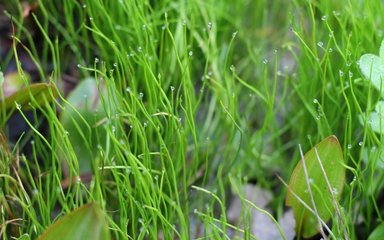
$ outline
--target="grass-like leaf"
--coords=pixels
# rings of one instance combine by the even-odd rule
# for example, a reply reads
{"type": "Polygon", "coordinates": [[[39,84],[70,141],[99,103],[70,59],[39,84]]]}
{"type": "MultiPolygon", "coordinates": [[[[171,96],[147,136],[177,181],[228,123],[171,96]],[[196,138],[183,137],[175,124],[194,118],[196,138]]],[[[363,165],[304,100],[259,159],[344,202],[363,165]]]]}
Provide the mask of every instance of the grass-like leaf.
{"type": "Polygon", "coordinates": [[[0,130],[0,174],[7,174],[9,171],[9,163],[11,154],[9,149],[7,140],[4,133],[0,130]]]}

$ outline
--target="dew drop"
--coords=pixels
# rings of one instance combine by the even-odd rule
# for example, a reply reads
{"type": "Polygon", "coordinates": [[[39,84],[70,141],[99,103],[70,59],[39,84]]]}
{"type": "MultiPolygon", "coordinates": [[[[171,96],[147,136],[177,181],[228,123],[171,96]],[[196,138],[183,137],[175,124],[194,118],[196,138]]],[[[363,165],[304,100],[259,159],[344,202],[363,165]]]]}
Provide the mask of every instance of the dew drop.
{"type": "Polygon", "coordinates": [[[322,22],[323,21],[326,21],[327,20],[327,16],[325,15],[321,17],[322,22]]]}
{"type": "Polygon", "coordinates": [[[207,26],[209,31],[210,30],[212,29],[212,22],[208,22],[207,26]]]}
{"type": "Polygon", "coordinates": [[[96,58],[94,59],[95,63],[99,63],[99,60],[100,59],[96,58]]]}
{"type": "Polygon", "coordinates": [[[263,64],[267,64],[268,62],[267,58],[266,60],[265,58],[263,61],[263,64]]]}
{"type": "Polygon", "coordinates": [[[144,95],[141,91],[139,94],[139,99],[141,100],[143,97],[144,95]]]}
{"type": "Polygon", "coordinates": [[[81,183],[81,179],[78,175],[76,178],[76,184],[80,184],[81,183]]]}
{"type": "Polygon", "coordinates": [[[231,64],[230,69],[233,73],[235,71],[235,67],[236,66],[232,65],[231,64]]]}
{"type": "Polygon", "coordinates": [[[193,56],[193,52],[191,51],[189,51],[188,55],[190,56],[188,57],[192,57],[193,56]]]}
{"type": "Polygon", "coordinates": [[[324,44],[322,41],[319,41],[317,44],[318,46],[322,48],[324,44]]]}
{"type": "Polygon", "coordinates": [[[142,52],[142,47],[140,45],[137,49],[138,52],[142,52]]]}
{"type": "Polygon", "coordinates": [[[341,70],[339,70],[339,76],[342,77],[344,76],[344,72],[341,70]]]}
{"type": "Polygon", "coordinates": [[[353,74],[350,70],[349,72],[349,77],[352,78],[353,76],[353,74]]]}
{"type": "Polygon", "coordinates": [[[235,38],[237,36],[238,32],[237,30],[236,33],[235,31],[232,35],[232,38],[235,38]]]}
{"type": "Polygon", "coordinates": [[[352,149],[352,145],[350,144],[348,144],[347,147],[347,149],[352,149]]]}
{"type": "Polygon", "coordinates": [[[87,6],[86,4],[83,4],[82,7],[83,8],[85,9],[87,6]]]}
{"type": "Polygon", "coordinates": [[[318,101],[315,97],[315,99],[313,99],[313,103],[316,104],[318,103],[318,101]]]}
{"type": "Polygon", "coordinates": [[[124,90],[126,90],[126,92],[130,93],[131,92],[131,88],[129,87],[128,87],[124,90]]]}
{"type": "Polygon", "coordinates": [[[171,91],[173,92],[175,89],[175,87],[174,86],[170,86],[171,91]]]}
{"type": "Polygon", "coordinates": [[[361,141],[357,144],[360,146],[364,145],[363,144],[363,142],[361,141]]]}
{"type": "Polygon", "coordinates": [[[340,17],[340,12],[334,10],[333,12],[334,16],[338,17],[339,15],[340,17]]]}
{"type": "Polygon", "coordinates": [[[16,102],[15,101],[16,108],[19,110],[23,107],[22,106],[16,102]]]}

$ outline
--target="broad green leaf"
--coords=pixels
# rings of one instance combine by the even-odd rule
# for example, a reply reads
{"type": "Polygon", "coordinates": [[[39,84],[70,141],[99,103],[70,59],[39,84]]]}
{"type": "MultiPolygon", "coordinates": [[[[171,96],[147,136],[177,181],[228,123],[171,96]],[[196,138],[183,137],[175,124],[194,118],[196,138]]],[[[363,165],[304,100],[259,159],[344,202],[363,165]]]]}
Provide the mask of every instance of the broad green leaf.
{"type": "MultiPolygon", "coordinates": [[[[374,111],[373,111],[368,115],[367,120],[368,125],[374,132],[383,134],[384,132],[384,101],[379,101],[376,105],[374,111]]],[[[359,119],[361,124],[364,125],[364,120],[363,116],[360,116],[359,119]]]]}
{"type": "MultiPolygon", "coordinates": [[[[336,200],[338,200],[341,194],[345,180],[345,169],[343,165],[344,162],[342,150],[337,138],[333,135],[328,137],[318,144],[308,152],[304,156],[311,189],[318,214],[323,221],[327,222],[335,212],[335,208],[332,199],[331,190],[336,200]],[[315,152],[316,148],[325,172],[332,189],[327,188],[326,181],[315,152]]],[[[313,214],[289,191],[286,198],[286,204],[292,207],[296,223],[296,228],[297,234],[307,238],[313,236],[319,232],[317,217],[313,214]]],[[[302,160],[300,160],[293,172],[290,179],[289,186],[290,190],[294,192],[299,198],[312,208],[313,207],[307,187],[302,160]]]]}
{"type": "MultiPolygon", "coordinates": [[[[26,82],[30,82],[30,77],[28,73],[23,73],[23,75],[19,74],[20,73],[16,71],[14,72],[8,73],[4,76],[3,77],[3,85],[2,85],[4,96],[7,97],[11,95],[24,87],[26,82]]],[[[0,76],[0,80],[1,82],[1,78],[0,76]]]]}
{"type": "Polygon", "coordinates": [[[368,240],[382,240],[384,236],[384,223],[381,223],[380,225],[376,227],[374,231],[369,235],[368,240]]]}
{"type": "Polygon", "coordinates": [[[371,80],[372,84],[377,90],[381,91],[381,92],[384,97],[384,88],[383,84],[384,76],[384,65],[382,59],[378,56],[371,54],[366,54],[360,57],[360,68],[365,78],[371,80]]]}
{"type": "Polygon", "coordinates": [[[25,88],[14,93],[8,97],[0,103],[0,108],[5,107],[7,111],[15,107],[16,102],[20,107],[26,110],[31,110],[31,106],[28,104],[32,102],[31,97],[33,97],[37,103],[37,104],[41,105],[45,105],[46,100],[51,101],[57,97],[58,93],[57,89],[53,84],[42,83],[32,84],[25,88]],[[51,98],[50,92],[51,90],[54,98],[51,98]]]}
{"type": "Polygon", "coordinates": [[[83,206],[69,213],[48,227],[43,234],[39,236],[38,240],[55,240],[59,239],[64,240],[106,240],[110,239],[110,234],[107,225],[105,217],[103,212],[100,208],[98,204],[91,203],[83,206]]]}
{"type": "MultiPolygon", "coordinates": [[[[80,173],[87,173],[91,172],[91,162],[94,158],[96,153],[101,151],[97,148],[101,147],[105,149],[107,132],[103,123],[101,122],[106,122],[107,115],[100,101],[100,94],[95,79],[91,78],[88,78],[81,81],[77,86],[70,94],[67,99],[67,104],[64,104],[65,110],[64,108],[61,114],[60,119],[65,129],[69,134],[68,136],[79,162],[80,173]]],[[[103,86],[100,86],[101,93],[103,95],[108,105],[110,100],[109,100],[103,91],[103,86]]]]}
{"type": "Polygon", "coordinates": [[[359,64],[361,71],[365,77],[367,79],[371,80],[373,86],[380,91],[381,91],[383,97],[384,95],[384,88],[383,84],[384,76],[384,41],[382,41],[379,51],[379,56],[372,54],[366,54],[362,55],[359,61],[360,64],[359,64]]]}

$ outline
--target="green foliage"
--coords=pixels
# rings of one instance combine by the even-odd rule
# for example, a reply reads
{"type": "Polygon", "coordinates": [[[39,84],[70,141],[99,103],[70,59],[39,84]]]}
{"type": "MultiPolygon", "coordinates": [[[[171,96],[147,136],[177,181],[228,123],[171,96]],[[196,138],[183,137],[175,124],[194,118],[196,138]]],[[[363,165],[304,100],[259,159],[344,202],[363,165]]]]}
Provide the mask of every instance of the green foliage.
{"type": "Polygon", "coordinates": [[[380,225],[375,228],[373,232],[369,235],[368,240],[379,240],[383,238],[384,234],[384,223],[381,223],[380,225]]]}
{"type": "Polygon", "coordinates": [[[0,111],[3,111],[3,107],[7,111],[17,108],[25,110],[31,110],[33,106],[44,106],[48,102],[52,101],[58,96],[58,92],[56,88],[53,84],[49,83],[50,84],[44,83],[33,84],[29,85],[23,89],[16,92],[11,95],[4,100],[0,102],[0,111]]]}
{"type": "Polygon", "coordinates": [[[58,220],[47,228],[43,234],[38,237],[38,240],[53,240],[57,239],[68,240],[107,240],[111,239],[110,235],[105,218],[104,214],[98,205],[94,203],[90,203],[92,204],[87,204],[69,213],[63,217],[58,220]]]}
{"type": "MultiPolygon", "coordinates": [[[[380,47],[380,56],[365,56],[359,67],[357,61],[365,52],[376,52],[384,36],[378,26],[384,26],[384,6],[380,0],[320,1],[287,0],[265,1],[164,0],[122,1],[91,0],[35,1],[10,0],[5,2],[7,21],[0,21],[0,32],[4,22],[12,22],[15,30],[1,34],[1,86],[7,77],[19,88],[17,81],[22,80],[27,94],[19,95],[5,104],[5,95],[0,90],[1,104],[0,121],[12,158],[19,167],[15,171],[7,166],[1,176],[0,197],[1,204],[0,231],[3,239],[24,238],[35,239],[51,224],[52,219],[88,202],[97,202],[104,206],[113,239],[240,239],[265,239],[254,232],[258,222],[250,209],[257,209],[266,214],[279,227],[280,235],[289,237],[280,221],[286,213],[284,202],[286,190],[276,176],[287,179],[294,170],[300,155],[297,146],[301,141],[304,150],[333,133],[340,139],[346,177],[343,192],[337,195],[342,217],[327,213],[335,209],[329,200],[329,189],[318,192],[325,180],[316,168],[317,179],[311,186],[325,219],[329,218],[333,228],[328,227],[330,238],[365,239],[370,233],[372,227],[383,221],[382,193],[384,182],[381,120],[382,92],[380,86],[384,46],[380,47]],[[263,209],[238,190],[255,183],[273,194],[271,202],[263,209]],[[237,196],[241,197],[236,218],[231,217],[227,209],[237,196]],[[33,96],[34,85],[26,81],[28,71],[34,82],[48,83],[33,96]],[[21,114],[20,135],[10,127],[20,124],[9,116],[13,113],[21,114]],[[15,100],[21,109],[17,112],[15,100]]],[[[337,149],[331,143],[323,143],[323,148],[337,149]]],[[[312,214],[302,208],[302,213],[313,219],[312,214]]],[[[301,178],[300,190],[305,192],[305,183],[301,178]]]]}
{"type": "MultiPolygon", "coordinates": [[[[67,134],[71,144],[74,148],[74,152],[77,157],[79,164],[80,173],[88,173],[92,170],[91,166],[100,148],[106,149],[107,135],[106,123],[108,123],[108,116],[102,105],[99,94],[104,95],[105,103],[107,107],[111,106],[113,98],[113,96],[106,96],[104,83],[97,84],[94,78],[86,78],[80,82],[67,98],[60,116],[60,120],[67,134]]],[[[114,110],[108,115],[114,114],[114,110]]]]}
{"type": "MultiPolygon", "coordinates": [[[[382,97],[384,97],[383,93],[384,93],[383,83],[384,77],[384,42],[383,40],[379,51],[381,56],[377,56],[372,54],[365,54],[360,58],[359,63],[360,69],[366,79],[371,81],[372,85],[380,92],[382,97]]],[[[375,105],[374,111],[370,112],[367,118],[367,121],[372,130],[378,133],[384,133],[384,121],[383,117],[384,111],[384,101],[380,101],[375,105]]],[[[365,118],[361,117],[361,122],[363,122],[365,118]]]]}
{"type": "Polygon", "coordinates": [[[384,96],[384,87],[382,82],[384,79],[384,41],[383,41],[380,48],[379,52],[380,54],[379,56],[372,54],[366,54],[362,55],[359,61],[359,65],[361,70],[365,77],[367,79],[371,81],[373,86],[382,93],[382,96],[384,96]]]}
{"type": "Polygon", "coordinates": [[[335,207],[338,208],[338,203],[334,201],[340,199],[341,194],[345,183],[345,164],[341,147],[336,136],[330,136],[316,145],[309,151],[305,154],[303,159],[299,161],[291,176],[289,184],[289,191],[286,198],[286,204],[293,208],[296,224],[296,232],[306,238],[310,237],[319,232],[319,225],[318,218],[322,219],[326,223],[336,211],[335,207]],[[311,206],[311,211],[306,207],[311,206]]]}
{"type": "Polygon", "coordinates": [[[0,129],[0,174],[9,174],[9,170],[11,155],[7,140],[3,132],[0,129]]]}

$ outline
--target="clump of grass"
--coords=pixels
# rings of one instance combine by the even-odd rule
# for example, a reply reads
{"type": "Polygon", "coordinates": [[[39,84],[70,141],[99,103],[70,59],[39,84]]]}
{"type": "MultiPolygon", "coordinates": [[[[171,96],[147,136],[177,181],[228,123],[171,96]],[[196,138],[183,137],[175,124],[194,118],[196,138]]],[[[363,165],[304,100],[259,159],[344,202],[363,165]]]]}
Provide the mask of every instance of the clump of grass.
{"type": "MultiPolygon", "coordinates": [[[[368,123],[361,124],[358,117],[370,112],[380,97],[360,73],[356,62],[365,52],[375,52],[383,36],[377,26],[383,26],[382,7],[379,0],[364,2],[352,0],[347,2],[279,1],[188,1],[83,1],[65,0],[60,6],[51,1],[39,1],[35,12],[27,18],[22,15],[23,6],[18,1],[8,12],[15,27],[16,53],[24,48],[36,64],[41,82],[50,82],[62,90],[68,73],[78,82],[86,78],[93,78],[98,86],[104,117],[96,124],[105,134],[95,131],[95,124],[83,120],[79,115],[73,117],[80,127],[70,131],[63,126],[60,114],[70,111],[64,92],[51,104],[35,105],[29,119],[23,109],[18,110],[31,130],[11,145],[13,156],[17,156],[20,166],[17,172],[1,175],[2,235],[4,239],[25,234],[31,238],[38,236],[59,216],[88,202],[97,201],[107,214],[110,230],[115,239],[163,239],[203,237],[218,239],[230,239],[229,228],[254,239],[250,227],[252,220],[246,213],[250,203],[241,196],[243,206],[238,223],[229,222],[226,216],[232,192],[242,195],[240,185],[252,182],[272,191],[275,197],[270,204],[273,219],[279,219],[284,211],[285,188],[276,177],[276,173],[287,180],[300,157],[297,146],[300,142],[305,150],[330,134],[337,135],[343,147],[348,181],[340,201],[348,234],[352,240],[368,235],[382,220],[380,200],[383,174],[375,167],[381,156],[369,150],[366,157],[364,151],[381,145],[382,137],[371,130],[368,123]],[[79,133],[92,159],[80,159],[69,136],[79,133]],[[89,182],[81,180],[81,161],[90,161],[93,177],[89,182]],[[78,179],[66,188],[62,187],[64,169],[70,178],[78,179]],[[19,149],[30,144],[32,151],[28,154],[19,154],[19,149]],[[193,236],[194,229],[204,228],[203,236],[193,236]],[[29,29],[31,22],[35,27],[33,32],[29,29]],[[36,35],[40,36],[40,42],[35,42],[36,35]]],[[[11,51],[0,65],[4,72],[16,54],[11,51]]],[[[9,135],[8,115],[2,112],[1,128],[9,135]]]]}

